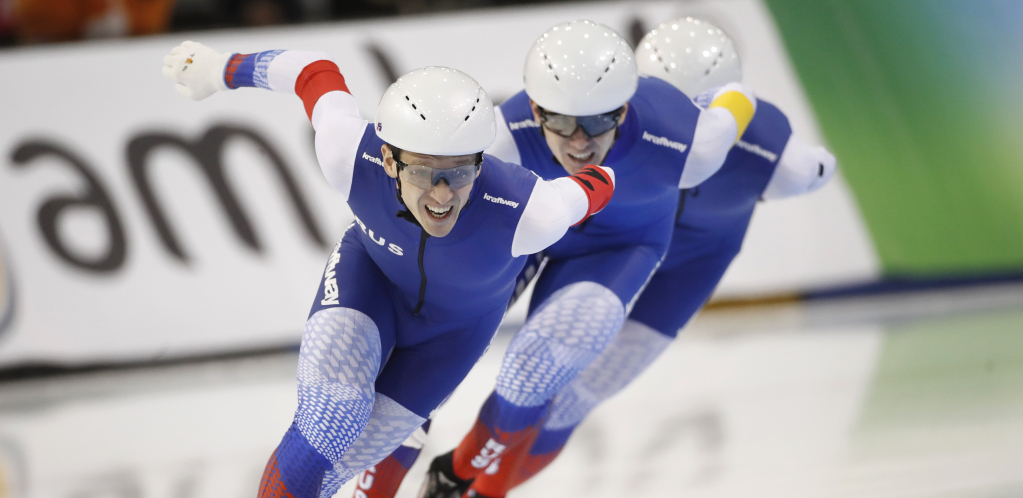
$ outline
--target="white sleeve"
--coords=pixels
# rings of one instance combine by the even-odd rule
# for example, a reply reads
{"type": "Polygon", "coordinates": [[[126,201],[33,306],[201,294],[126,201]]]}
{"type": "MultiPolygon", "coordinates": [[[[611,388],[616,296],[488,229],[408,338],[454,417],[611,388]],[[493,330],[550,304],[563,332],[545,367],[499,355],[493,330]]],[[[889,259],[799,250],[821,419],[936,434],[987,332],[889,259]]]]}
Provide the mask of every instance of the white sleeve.
{"type": "Polygon", "coordinates": [[[494,143],[484,151],[487,154],[492,155],[505,162],[516,164],[521,164],[521,157],[519,153],[517,145],[509,129],[501,108],[498,106],[494,107],[497,131],[494,143]]]}
{"type": "Polygon", "coordinates": [[[323,52],[317,52],[286,50],[275,56],[268,65],[266,77],[271,90],[281,92],[295,94],[296,80],[306,66],[320,60],[332,61],[331,56],[323,52]]]}
{"type": "MultiPolygon", "coordinates": [[[[683,189],[695,187],[717,172],[723,164],[731,148],[738,139],[739,126],[733,113],[725,107],[712,107],[701,111],[694,134],[693,141],[678,187],[683,189]]],[[[713,101],[716,97],[732,91],[737,91],[743,94],[756,109],[756,98],[750,90],[736,83],[731,83],[718,88],[708,100],[713,101]]]]}
{"type": "MultiPolygon", "coordinates": [[[[545,181],[538,178],[515,231],[512,244],[512,253],[514,257],[539,252],[558,241],[565,234],[569,227],[581,221],[587,214],[590,208],[588,198],[582,187],[567,176],[550,181],[545,181]]],[[[614,173],[610,168],[600,167],[608,172],[614,183],[614,173]]]]}
{"type": "Polygon", "coordinates": [[[350,192],[358,148],[366,131],[368,122],[361,117],[354,97],[347,92],[333,91],[320,96],[314,108],[311,119],[315,132],[315,150],[321,170],[330,184],[341,193],[343,199],[347,201],[350,192]]]}
{"type": "Polygon", "coordinates": [[[762,199],[779,199],[811,192],[823,186],[833,175],[836,168],[836,158],[823,147],[810,147],[797,136],[792,134],[781,156],[774,172],[762,195],[762,199]]]}
{"type": "MultiPolygon", "coordinates": [[[[317,99],[310,117],[315,133],[315,149],[319,165],[328,182],[347,200],[350,193],[357,151],[366,129],[367,121],[361,117],[355,98],[347,91],[335,90],[324,94],[317,99]]],[[[316,61],[325,60],[330,61],[330,57],[327,53],[295,51],[288,50],[277,55],[270,63],[267,69],[267,80],[272,90],[295,94],[296,80],[306,66],[316,61]]],[[[304,99],[309,96],[298,95],[304,99]]]]}
{"type": "Polygon", "coordinates": [[[713,175],[722,165],[735,140],[738,130],[737,125],[730,112],[722,108],[714,108],[701,111],[691,147],[679,183],[679,188],[685,189],[695,187],[713,175]]]}

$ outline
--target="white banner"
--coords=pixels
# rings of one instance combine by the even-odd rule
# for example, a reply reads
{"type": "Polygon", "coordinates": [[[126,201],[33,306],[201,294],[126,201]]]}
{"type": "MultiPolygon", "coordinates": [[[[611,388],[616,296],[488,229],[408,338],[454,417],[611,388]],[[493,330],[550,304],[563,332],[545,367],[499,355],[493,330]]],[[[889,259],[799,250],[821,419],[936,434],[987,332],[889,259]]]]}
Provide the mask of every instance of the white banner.
{"type": "MultiPolygon", "coordinates": [[[[222,51],[249,53],[281,47],[332,52],[364,114],[370,120],[381,93],[395,76],[426,64],[456,67],[476,77],[498,103],[521,89],[521,62],[532,41],[553,23],[588,17],[634,38],[661,21],[689,12],[715,21],[735,36],[744,59],[745,83],[789,113],[794,129],[812,143],[821,142],[817,127],[767,11],[758,0],[733,0],[707,3],[631,2],[580,4],[260,30],[214,32],[9,50],[0,54],[0,267],[0,367],[39,361],[63,363],[153,359],[296,343],[329,249],[351,219],[349,210],[322,178],[312,151],[312,130],[296,97],[249,89],[221,94],[198,103],[180,98],[160,73],[163,55],[183,39],[194,39],[222,51]]],[[[805,198],[763,205],[755,217],[745,249],[719,292],[728,297],[768,295],[873,278],[879,265],[850,193],[839,178],[823,190],[805,198]]]]}

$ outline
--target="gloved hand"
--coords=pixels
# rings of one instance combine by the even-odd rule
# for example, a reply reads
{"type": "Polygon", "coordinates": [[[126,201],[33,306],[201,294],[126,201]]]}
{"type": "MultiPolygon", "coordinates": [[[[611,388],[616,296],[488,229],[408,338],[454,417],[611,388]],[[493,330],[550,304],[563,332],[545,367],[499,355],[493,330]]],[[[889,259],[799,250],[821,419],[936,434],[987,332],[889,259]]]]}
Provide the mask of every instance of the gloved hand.
{"type": "Polygon", "coordinates": [[[813,148],[812,152],[818,164],[817,175],[812,179],[807,192],[811,192],[820,188],[830,180],[837,168],[836,159],[826,148],[818,146],[813,148]]]}
{"type": "Polygon", "coordinates": [[[228,89],[224,79],[225,68],[232,54],[228,53],[220,53],[199,43],[186,41],[173,49],[164,59],[163,76],[176,82],[175,88],[177,92],[186,97],[195,100],[201,100],[219,91],[228,89]]]}

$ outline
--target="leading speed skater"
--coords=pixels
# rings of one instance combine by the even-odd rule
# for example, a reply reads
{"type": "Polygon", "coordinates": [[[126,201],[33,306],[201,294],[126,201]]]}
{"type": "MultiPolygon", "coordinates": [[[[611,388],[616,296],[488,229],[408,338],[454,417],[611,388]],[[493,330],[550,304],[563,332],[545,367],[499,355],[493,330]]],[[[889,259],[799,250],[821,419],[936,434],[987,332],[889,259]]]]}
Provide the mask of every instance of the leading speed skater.
{"type": "Polygon", "coordinates": [[[528,255],[545,249],[606,204],[614,191],[614,171],[592,165],[569,177],[544,181],[529,170],[482,153],[495,139],[495,112],[487,93],[470,76],[450,68],[428,67],[405,74],[389,87],[378,105],[376,124],[364,121],[338,67],[325,53],[279,50],[249,54],[221,53],[195,42],[184,42],[164,58],[163,73],[183,96],[199,101],[219,92],[246,86],[298,95],[315,130],[316,157],[325,177],[349,204],[356,218],[329,255],[303,332],[298,367],[298,407],[293,421],[267,463],[259,488],[259,497],[330,497],[345,482],[383,459],[412,434],[460,382],[489,345],[528,255]],[[505,199],[507,203],[488,202],[487,198],[505,199]]]}

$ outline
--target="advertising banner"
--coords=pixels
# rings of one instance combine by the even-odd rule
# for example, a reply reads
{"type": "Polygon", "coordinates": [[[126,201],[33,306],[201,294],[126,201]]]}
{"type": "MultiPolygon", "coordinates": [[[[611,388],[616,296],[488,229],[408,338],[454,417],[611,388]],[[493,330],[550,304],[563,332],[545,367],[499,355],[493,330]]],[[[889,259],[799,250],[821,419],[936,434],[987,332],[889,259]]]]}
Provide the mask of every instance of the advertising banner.
{"type": "MultiPolygon", "coordinates": [[[[795,131],[810,143],[821,143],[814,118],[765,6],[757,0],[735,0],[710,3],[643,2],[573,3],[526,10],[487,10],[449,15],[239,31],[208,32],[0,51],[0,259],[0,368],[39,362],[64,364],[153,359],[256,349],[297,343],[329,251],[352,220],[352,214],[320,174],[312,148],[312,129],[296,96],[251,89],[225,92],[198,103],[181,98],[161,75],[162,57],[182,40],[193,39],[221,51],[246,53],[283,48],[331,52],[366,118],[372,120],[376,104],[385,87],[403,72],[427,65],[448,65],[476,77],[498,104],[520,90],[522,62],[532,41],[552,24],[585,17],[609,25],[634,41],[659,22],[685,14],[701,15],[721,25],[735,37],[743,56],[744,82],[788,113],[795,131]]],[[[875,278],[879,266],[852,197],[839,177],[823,190],[805,198],[763,204],[755,216],[744,250],[718,292],[722,298],[768,296],[875,278]]]]}

